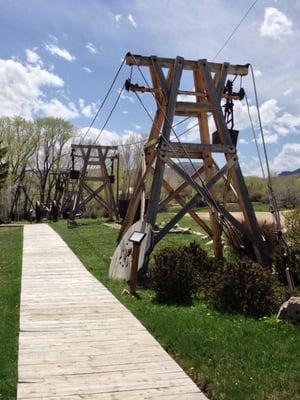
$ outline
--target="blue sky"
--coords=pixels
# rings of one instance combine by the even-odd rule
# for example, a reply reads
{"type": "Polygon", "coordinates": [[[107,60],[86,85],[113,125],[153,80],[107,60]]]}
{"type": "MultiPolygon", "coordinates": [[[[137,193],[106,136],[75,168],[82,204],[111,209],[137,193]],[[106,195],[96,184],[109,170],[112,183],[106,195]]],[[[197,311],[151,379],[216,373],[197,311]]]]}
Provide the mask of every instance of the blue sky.
{"type": "MultiPolygon", "coordinates": [[[[71,121],[81,132],[85,131],[113,78],[122,58],[128,51],[138,54],[174,57],[178,55],[192,59],[206,58],[211,61],[253,1],[249,0],[168,0],[114,0],[110,1],[98,0],[32,0],[20,1],[0,0],[0,85],[0,115],[19,115],[29,118],[44,116],[61,117],[71,121]]],[[[258,0],[251,12],[228,44],[218,56],[216,62],[251,63],[255,71],[264,128],[272,171],[292,170],[300,167],[300,105],[299,38],[300,2],[292,0],[258,0]]],[[[125,140],[132,133],[138,135],[148,133],[151,122],[132,94],[126,93],[121,99],[115,112],[101,139],[101,143],[125,140]]],[[[236,128],[240,129],[239,158],[245,174],[260,174],[258,161],[244,102],[236,104],[236,128]]],[[[113,91],[110,100],[88,135],[88,139],[94,139],[130,71],[125,65],[113,91]]],[[[256,121],[252,83],[249,75],[243,82],[250,102],[254,120],[256,121]]],[[[153,113],[155,108],[150,95],[144,93],[143,98],[153,113]]],[[[182,139],[194,142],[197,134],[195,130],[182,139]]],[[[132,80],[143,85],[141,78],[136,72],[132,80]]]]}

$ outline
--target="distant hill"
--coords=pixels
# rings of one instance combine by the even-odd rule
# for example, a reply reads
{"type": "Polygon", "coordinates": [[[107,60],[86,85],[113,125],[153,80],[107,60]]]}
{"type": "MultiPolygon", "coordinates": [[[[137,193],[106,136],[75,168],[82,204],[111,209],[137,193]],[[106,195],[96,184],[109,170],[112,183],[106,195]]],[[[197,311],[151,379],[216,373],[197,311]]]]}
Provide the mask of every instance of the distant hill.
{"type": "Polygon", "coordinates": [[[297,169],[293,171],[284,171],[278,174],[278,176],[285,176],[296,175],[300,175],[300,168],[297,169]]]}

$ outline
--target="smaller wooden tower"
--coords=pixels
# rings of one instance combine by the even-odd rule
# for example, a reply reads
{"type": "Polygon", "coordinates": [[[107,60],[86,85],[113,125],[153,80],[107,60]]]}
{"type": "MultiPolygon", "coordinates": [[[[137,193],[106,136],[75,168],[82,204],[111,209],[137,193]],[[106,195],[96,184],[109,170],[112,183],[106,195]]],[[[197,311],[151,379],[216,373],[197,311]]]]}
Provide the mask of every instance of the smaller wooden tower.
{"type": "MultiPolygon", "coordinates": [[[[74,222],[77,214],[82,211],[89,202],[94,199],[105,209],[110,217],[118,220],[119,217],[114,194],[113,185],[115,181],[115,177],[113,173],[113,161],[118,159],[117,146],[109,146],[72,144],[72,169],[70,172],[70,180],[75,182],[72,191],[71,208],[69,216],[69,222],[74,222]],[[75,159],[80,166],[80,170],[75,170],[75,159]],[[110,162],[111,164],[111,173],[109,174],[107,169],[110,162]]],[[[116,180],[118,183],[118,168],[116,180]]]]}

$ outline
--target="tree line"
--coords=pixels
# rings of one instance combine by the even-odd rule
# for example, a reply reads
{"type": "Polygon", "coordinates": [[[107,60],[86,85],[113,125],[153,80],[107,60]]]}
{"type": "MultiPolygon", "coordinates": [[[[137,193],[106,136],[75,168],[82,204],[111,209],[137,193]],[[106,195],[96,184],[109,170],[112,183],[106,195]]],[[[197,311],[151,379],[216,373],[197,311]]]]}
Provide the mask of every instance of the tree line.
{"type": "MultiPolygon", "coordinates": [[[[29,120],[19,117],[1,117],[0,122],[0,219],[5,220],[25,219],[30,210],[35,208],[36,201],[45,204],[50,204],[53,200],[58,201],[61,195],[61,173],[67,174],[71,167],[71,145],[74,139],[78,134],[77,129],[69,122],[63,119],[50,117],[33,120],[29,120]]],[[[119,149],[120,169],[120,198],[125,199],[129,198],[137,176],[142,154],[143,143],[133,134],[119,149]],[[131,146],[134,142],[138,143],[131,146]]],[[[120,143],[111,143],[117,145],[120,143]]]]}
{"type": "Polygon", "coordinates": [[[44,203],[48,203],[56,196],[57,182],[57,172],[63,168],[67,168],[69,160],[68,153],[68,142],[74,136],[75,130],[71,123],[59,118],[42,118],[30,121],[20,117],[4,117],[0,119],[0,145],[2,149],[1,159],[6,161],[1,161],[4,175],[1,183],[0,204],[2,217],[8,218],[14,220],[20,215],[26,214],[34,205],[34,202],[38,200],[44,203]]]}
{"type": "MultiPolygon", "coordinates": [[[[67,172],[71,165],[71,143],[77,133],[76,128],[69,122],[59,118],[41,118],[30,121],[20,117],[1,117],[0,122],[0,219],[5,220],[23,219],[34,206],[36,201],[48,204],[53,200],[58,200],[62,190],[59,172],[67,172]]],[[[119,198],[129,200],[139,174],[144,145],[140,138],[132,134],[119,148],[119,163],[120,167],[119,198]]],[[[273,176],[273,182],[275,191],[281,207],[294,207],[300,204],[300,176],[293,176],[285,177],[273,176]]],[[[264,179],[256,177],[245,177],[251,200],[268,203],[267,185],[264,179]]],[[[171,174],[167,179],[176,186],[181,180],[171,174]]],[[[191,189],[187,188],[185,193],[186,201],[193,195],[191,189]]],[[[217,194],[222,199],[221,188],[217,194]]],[[[235,202],[234,196],[229,201],[235,202]]]]}

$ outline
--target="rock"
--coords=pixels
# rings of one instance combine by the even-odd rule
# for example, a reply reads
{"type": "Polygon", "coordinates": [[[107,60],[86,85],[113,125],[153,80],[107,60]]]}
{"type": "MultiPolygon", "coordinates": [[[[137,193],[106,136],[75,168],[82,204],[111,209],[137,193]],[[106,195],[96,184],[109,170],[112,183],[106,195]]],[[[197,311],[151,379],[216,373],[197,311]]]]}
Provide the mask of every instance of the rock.
{"type": "Polygon", "coordinates": [[[282,304],[278,313],[277,318],[281,320],[285,320],[291,322],[295,324],[300,325],[300,297],[291,297],[290,299],[282,304]]]}

